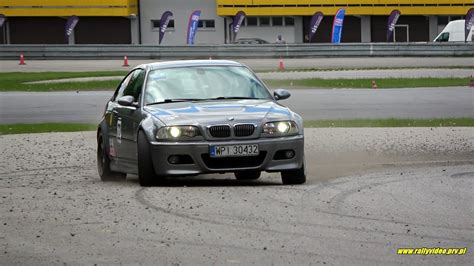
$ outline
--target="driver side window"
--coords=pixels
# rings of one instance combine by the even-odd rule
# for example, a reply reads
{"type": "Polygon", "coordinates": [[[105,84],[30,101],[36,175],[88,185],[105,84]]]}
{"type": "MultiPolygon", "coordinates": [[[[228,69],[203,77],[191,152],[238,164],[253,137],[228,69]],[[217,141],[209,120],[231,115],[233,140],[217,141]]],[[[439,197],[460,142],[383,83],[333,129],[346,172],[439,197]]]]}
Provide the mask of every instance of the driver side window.
{"type": "Polygon", "coordinates": [[[437,41],[440,42],[448,42],[449,40],[449,34],[450,36],[449,32],[444,32],[438,39],[437,41]]]}

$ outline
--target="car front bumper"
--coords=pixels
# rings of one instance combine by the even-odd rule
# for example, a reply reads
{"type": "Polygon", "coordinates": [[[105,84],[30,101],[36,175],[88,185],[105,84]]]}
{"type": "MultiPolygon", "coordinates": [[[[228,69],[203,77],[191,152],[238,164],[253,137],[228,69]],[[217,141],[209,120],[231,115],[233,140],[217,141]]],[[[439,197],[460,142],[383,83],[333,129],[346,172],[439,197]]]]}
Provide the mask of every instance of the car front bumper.
{"type": "Polygon", "coordinates": [[[254,170],[272,172],[297,169],[302,167],[304,159],[304,135],[298,135],[296,136],[273,138],[265,138],[246,140],[216,141],[182,142],[151,142],[152,159],[154,168],[157,175],[168,176],[178,176],[193,175],[209,173],[216,173],[233,172],[243,170],[254,170]],[[245,145],[247,144],[258,144],[260,155],[256,156],[213,158],[209,157],[210,145],[245,145]],[[174,164],[170,163],[169,158],[176,155],[193,160],[185,160],[185,163],[174,164]],[[294,157],[289,159],[285,158],[281,158],[282,151],[290,150],[294,151],[294,157]]]}

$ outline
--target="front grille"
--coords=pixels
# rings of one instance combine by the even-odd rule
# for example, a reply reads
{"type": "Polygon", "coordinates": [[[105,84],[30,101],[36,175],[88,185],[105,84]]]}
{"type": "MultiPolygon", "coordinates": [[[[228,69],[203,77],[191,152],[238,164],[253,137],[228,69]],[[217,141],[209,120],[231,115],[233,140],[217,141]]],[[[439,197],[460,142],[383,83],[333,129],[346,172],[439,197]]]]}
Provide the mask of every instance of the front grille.
{"type": "Polygon", "coordinates": [[[217,126],[212,126],[209,128],[209,132],[212,137],[219,138],[225,138],[230,137],[231,133],[230,132],[230,126],[226,125],[221,125],[217,126]]]}
{"type": "Polygon", "coordinates": [[[235,125],[234,130],[234,135],[237,137],[245,137],[250,136],[254,133],[255,127],[253,124],[242,124],[238,125],[235,125]]]}
{"type": "Polygon", "coordinates": [[[266,156],[267,152],[265,151],[260,151],[260,153],[258,156],[238,157],[229,157],[215,158],[211,158],[209,154],[202,154],[202,158],[207,167],[211,169],[239,168],[256,167],[262,164],[266,156]]]}

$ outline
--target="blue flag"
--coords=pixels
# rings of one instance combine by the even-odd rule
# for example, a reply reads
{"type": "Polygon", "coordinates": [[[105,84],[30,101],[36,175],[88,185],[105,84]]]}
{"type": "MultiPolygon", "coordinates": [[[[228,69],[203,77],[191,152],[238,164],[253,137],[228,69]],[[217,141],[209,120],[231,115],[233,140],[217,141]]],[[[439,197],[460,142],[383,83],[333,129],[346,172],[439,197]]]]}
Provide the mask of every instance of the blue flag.
{"type": "Polygon", "coordinates": [[[72,33],[74,29],[78,23],[79,22],[79,18],[76,16],[73,16],[69,17],[66,23],[65,30],[65,36],[66,42],[69,38],[69,37],[72,33]]]}
{"type": "Polygon", "coordinates": [[[198,24],[201,12],[200,10],[196,10],[190,15],[188,23],[187,40],[187,44],[194,44],[194,41],[198,26],[198,24]]]}
{"type": "Polygon", "coordinates": [[[2,14],[0,14],[0,27],[2,27],[6,19],[4,15],[2,14]]]}
{"type": "Polygon", "coordinates": [[[163,38],[169,23],[173,14],[171,11],[165,11],[162,15],[161,19],[160,20],[160,25],[159,40],[159,44],[161,44],[163,38]]]}
{"type": "Polygon", "coordinates": [[[309,38],[309,42],[312,42],[312,40],[323,18],[323,13],[321,12],[316,12],[313,16],[310,22],[310,29],[309,38]]]}
{"type": "Polygon", "coordinates": [[[345,9],[342,8],[338,10],[334,18],[332,32],[332,37],[331,39],[333,44],[338,44],[341,42],[341,38],[342,34],[343,24],[345,13],[345,9]]]}
{"type": "Polygon", "coordinates": [[[467,41],[467,38],[470,31],[474,23],[474,8],[470,8],[472,9],[469,9],[466,15],[465,20],[465,41],[467,41]]]}
{"type": "Polygon", "coordinates": [[[246,14],[244,13],[246,12],[240,11],[234,16],[233,20],[233,24],[232,29],[233,27],[234,38],[236,37],[238,32],[240,29],[242,23],[245,18],[246,14]]]}
{"type": "Polygon", "coordinates": [[[387,39],[386,37],[387,42],[392,42],[393,40],[393,34],[395,27],[396,24],[401,14],[399,10],[393,10],[390,15],[388,19],[387,26],[387,39]]]}

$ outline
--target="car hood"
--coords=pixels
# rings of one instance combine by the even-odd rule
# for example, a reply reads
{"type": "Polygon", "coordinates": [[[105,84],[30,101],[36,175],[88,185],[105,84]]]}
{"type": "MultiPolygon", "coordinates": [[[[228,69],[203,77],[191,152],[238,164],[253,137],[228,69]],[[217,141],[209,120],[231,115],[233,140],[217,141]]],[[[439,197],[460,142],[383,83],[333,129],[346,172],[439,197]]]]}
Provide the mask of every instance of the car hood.
{"type": "Polygon", "coordinates": [[[157,105],[146,106],[144,109],[160,120],[166,125],[208,125],[228,123],[262,122],[284,120],[291,120],[293,113],[287,108],[271,100],[225,100],[221,101],[184,102],[169,103],[165,103],[157,105]]]}

